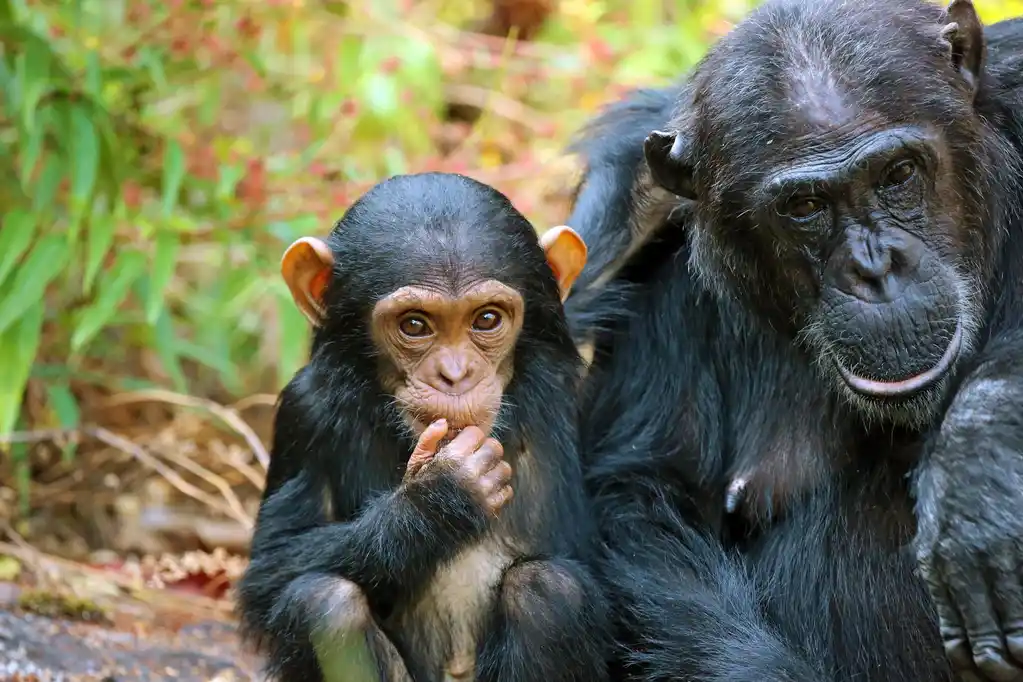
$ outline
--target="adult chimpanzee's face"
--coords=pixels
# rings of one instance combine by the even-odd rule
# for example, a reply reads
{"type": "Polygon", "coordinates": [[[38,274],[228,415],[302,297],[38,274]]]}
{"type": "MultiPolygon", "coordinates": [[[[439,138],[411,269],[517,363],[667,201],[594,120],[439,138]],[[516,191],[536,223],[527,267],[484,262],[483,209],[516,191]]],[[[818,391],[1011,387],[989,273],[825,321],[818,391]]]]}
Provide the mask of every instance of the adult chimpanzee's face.
{"type": "Polygon", "coordinates": [[[696,203],[698,217],[692,229],[693,262],[712,288],[726,296],[739,295],[747,307],[768,318],[774,328],[789,330],[811,350],[820,369],[852,402],[873,415],[913,422],[928,418],[960,357],[973,345],[980,310],[979,295],[989,277],[998,238],[982,230],[987,214],[984,161],[991,153],[983,121],[972,110],[978,74],[967,73],[941,35],[941,10],[908,0],[896,0],[905,6],[906,25],[891,27],[892,38],[879,46],[876,26],[864,27],[862,21],[814,23],[814,11],[843,12],[843,3],[824,3],[824,8],[793,3],[791,22],[779,27],[748,22],[717,45],[695,74],[690,104],[677,120],[677,132],[651,134],[646,153],[656,182],[696,203]],[[843,34],[828,35],[821,27],[843,26],[843,34]]]}
{"type": "MultiPolygon", "coordinates": [[[[954,193],[939,190],[949,186],[950,156],[939,134],[923,126],[893,125],[876,127],[842,126],[827,130],[802,145],[800,158],[775,165],[741,197],[764,244],[758,251],[772,260],[789,263],[791,270],[777,274],[794,284],[778,302],[802,330],[803,336],[854,393],[871,398],[904,398],[936,386],[955,364],[962,348],[969,287],[955,269],[965,256],[955,245],[954,193]]],[[[742,238],[737,231],[710,230],[706,238],[719,241],[742,238]]]]}

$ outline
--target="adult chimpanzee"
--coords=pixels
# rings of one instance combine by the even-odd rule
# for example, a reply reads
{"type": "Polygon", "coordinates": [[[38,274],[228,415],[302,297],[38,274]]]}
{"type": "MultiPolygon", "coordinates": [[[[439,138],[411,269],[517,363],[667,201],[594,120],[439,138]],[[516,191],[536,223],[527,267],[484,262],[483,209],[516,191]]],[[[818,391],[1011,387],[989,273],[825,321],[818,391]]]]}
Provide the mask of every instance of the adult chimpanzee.
{"type": "Polygon", "coordinates": [[[606,608],[593,578],[582,563],[590,528],[584,509],[582,473],[576,454],[576,394],[581,362],[569,335],[561,301],[586,261],[586,248],[573,231],[562,228],[544,234],[542,247],[528,221],[496,190],[455,174],[397,176],[376,186],[353,205],[325,241],[304,237],[286,252],[281,269],[300,307],[316,326],[311,360],[283,390],[276,419],[271,465],[239,599],[244,630],[268,655],[270,672],[283,680],[318,680],[343,656],[339,676],[343,681],[436,682],[443,680],[582,682],[606,679],[606,608]]]}
{"type": "Polygon", "coordinates": [[[581,432],[607,555],[604,567],[627,645],[623,665],[637,680],[750,680],[1023,680],[1023,87],[1013,27],[1002,27],[1000,46],[986,62],[984,32],[970,2],[955,0],[944,10],[920,0],[769,0],[711,49],[670,105],[664,91],[644,93],[598,120],[580,146],[590,166],[570,222],[590,244],[591,265],[573,313],[580,335],[593,332],[595,345],[581,432]]]}

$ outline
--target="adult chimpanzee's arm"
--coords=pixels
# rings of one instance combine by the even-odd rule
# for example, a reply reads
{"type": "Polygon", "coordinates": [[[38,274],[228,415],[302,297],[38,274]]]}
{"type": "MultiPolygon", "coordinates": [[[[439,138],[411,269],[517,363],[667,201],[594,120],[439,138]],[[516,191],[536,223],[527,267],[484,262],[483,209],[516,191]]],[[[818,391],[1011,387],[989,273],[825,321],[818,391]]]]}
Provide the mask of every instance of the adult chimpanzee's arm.
{"type": "Polygon", "coordinates": [[[630,255],[665,221],[667,215],[680,201],[651,183],[644,158],[644,140],[651,131],[665,125],[672,115],[680,91],[676,86],[671,88],[638,90],[621,100],[610,105],[579,132],[569,150],[579,156],[585,167],[568,224],[580,234],[588,248],[588,260],[565,305],[576,343],[584,342],[593,328],[608,326],[607,316],[622,310],[621,291],[607,283],[621,268],[630,255]]]}
{"type": "Polygon", "coordinates": [[[599,682],[607,679],[607,655],[610,643],[606,638],[609,634],[608,611],[605,597],[588,569],[577,561],[561,558],[528,560],[514,564],[504,574],[497,606],[492,612],[481,643],[477,664],[477,679],[481,682],[531,682],[535,680],[550,682],[599,682]]]}
{"type": "Polygon", "coordinates": [[[1023,680],[1023,331],[999,337],[986,348],[956,394],[917,478],[918,551],[923,571],[938,606],[942,633],[951,661],[960,671],[978,669],[989,680],[1023,680]]]}
{"type": "Polygon", "coordinates": [[[626,664],[636,667],[640,678],[649,682],[682,679],[739,682],[765,682],[821,680],[826,677],[789,646],[761,615],[756,589],[738,559],[727,554],[708,526],[701,528],[683,518],[692,504],[681,499],[676,477],[665,471],[663,477],[648,466],[599,466],[594,469],[597,508],[607,550],[601,572],[609,585],[622,630],[626,633],[626,664]]]}
{"type": "Polygon", "coordinates": [[[722,356],[721,344],[703,341],[723,337],[718,311],[693,280],[684,252],[667,259],[647,274],[627,316],[612,332],[605,352],[595,359],[588,378],[581,413],[581,452],[588,458],[587,487],[592,497],[605,550],[599,573],[608,586],[626,646],[626,661],[640,668],[640,678],[649,681],[682,679],[763,682],[827,679],[813,665],[791,649],[760,612],[759,592],[738,558],[727,553],[719,540],[724,514],[724,485],[714,483],[721,480],[728,418],[726,389],[717,367],[743,361],[733,353],[722,356]]]}

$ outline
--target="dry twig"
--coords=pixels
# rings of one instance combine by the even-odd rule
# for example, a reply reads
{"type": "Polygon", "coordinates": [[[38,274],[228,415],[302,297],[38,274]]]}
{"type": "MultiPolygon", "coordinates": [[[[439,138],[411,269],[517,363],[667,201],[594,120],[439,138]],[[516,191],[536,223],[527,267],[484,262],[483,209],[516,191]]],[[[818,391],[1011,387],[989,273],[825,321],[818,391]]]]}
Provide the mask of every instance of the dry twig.
{"type": "MultiPolygon", "coordinates": [[[[226,486],[229,494],[225,503],[190,483],[144,448],[121,436],[102,427],[89,426],[78,429],[52,429],[36,431],[14,432],[3,438],[0,442],[41,442],[74,435],[83,435],[91,437],[109,446],[128,454],[160,475],[182,493],[200,502],[237,521],[250,530],[253,525],[253,519],[244,510],[238,499],[226,482],[207,471],[208,476],[192,471],[207,479],[223,493],[226,486]],[[209,479],[214,476],[219,482],[209,479]]],[[[186,467],[192,469],[190,463],[186,467]]]]}
{"type": "Polygon", "coordinates": [[[211,401],[160,389],[149,389],[118,394],[109,398],[103,403],[104,408],[138,402],[154,401],[205,410],[217,417],[243,437],[256,458],[265,470],[269,464],[269,455],[263,444],[249,425],[241,418],[236,410],[211,401]]]}

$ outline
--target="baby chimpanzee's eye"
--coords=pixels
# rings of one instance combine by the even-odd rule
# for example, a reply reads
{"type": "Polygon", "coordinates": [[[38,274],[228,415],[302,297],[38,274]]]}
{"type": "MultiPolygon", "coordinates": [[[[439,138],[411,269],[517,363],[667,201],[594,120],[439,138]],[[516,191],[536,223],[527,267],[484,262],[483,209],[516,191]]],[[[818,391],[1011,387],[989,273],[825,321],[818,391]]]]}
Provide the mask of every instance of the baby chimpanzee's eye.
{"type": "Polygon", "coordinates": [[[399,329],[401,333],[409,337],[419,337],[428,336],[431,332],[429,324],[424,317],[418,314],[412,314],[403,318],[399,324],[399,329]]]}
{"type": "Polygon", "coordinates": [[[477,331],[492,331],[496,329],[501,325],[502,317],[498,310],[488,309],[478,314],[473,323],[473,329],[477,331]]]}

